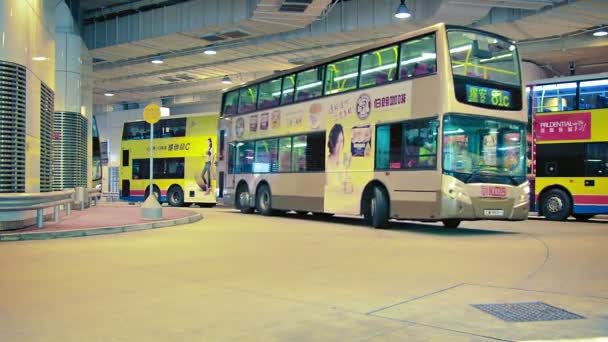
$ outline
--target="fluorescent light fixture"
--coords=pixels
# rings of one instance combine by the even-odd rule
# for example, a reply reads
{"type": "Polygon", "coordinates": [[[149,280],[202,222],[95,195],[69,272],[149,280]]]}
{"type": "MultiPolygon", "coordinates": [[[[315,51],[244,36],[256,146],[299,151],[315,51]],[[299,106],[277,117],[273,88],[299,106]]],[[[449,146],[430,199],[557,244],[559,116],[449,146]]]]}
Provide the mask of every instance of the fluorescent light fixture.
{"type": "Polygon", "coordinates": [[[305,85],[296,88],[299,90],[311,88],[318,86],[322,84],[322,82],[318,81],[320,82],[316,82],[305,85]]]}
{"type": "Polygon", "coordinates": [[[451,49],[450,48],[450,53],[455,53],[467,51],[472,48],[472,45],[468,44],[470,45],[467,45],[451,49]]]}
{"type": "Polygon", "coordinates": [[[510,51],[514,51],[516,49],[515,45],[510,45],[509,48],[510,51]]]}
{"type": "Polygon", "coordinates": [[[570,82],[572,83],[553,84],[538,86],[534,87],[534,91],[536,92],[541,91],[546,91],[562,89],[576,89],[577,84],[575,83],[577,82],[570,82]]]}
{"type": "Polygon", "coordinates": [[[104,92],[104,96],[108,97],[112,97],[116,94],[110,92],[106,92],[105,94],[104,92]]]}
{"type": "Polygon", "coordinates": [[[162,117],[170,116],[170,108],[166,107],[160,107],[161,114],[161,118],[162,117]]]}
{"type": "Polygon", "coordinates": [[[606,36],[608,35],[608,30],[605,28],[603,27],[597,31],[596,31],[592,34],[597,37],[601,37],[606,36]]]}
{"type": "Polygon", "coordinates": [[[226,84],[232,84],[232,81],[229,76],[224,76],[221,82],[221,83],[226,84]]]}
{"type": "Polygon", "coordinates": [[[580,85],[582,87],[604,86],[608,86],[608,80],[604,79],[605,80],[598,80],[581,82],[580,85]]]}
{"type": "Polygon", "coordinates": [[[216,49],[210,48],[206,50],[205,49],[204,54],[209,55],[216,55],[217,53],[216,49]]]}
{"type": "Polygon", "coordinates": [[[394,16],[397,18],[402,19],[406,19],[411,17],[411,13],[405,4],[405,0],[401,0],[401,2],[397,9],[397,10],[394,16]]]}
{"type": "Polygon", "coordinates": [[[444,131],[444,135],[447,134],[452,134],[461,133],[465,133],[463,132],[465,131],[460,128],[459,128],[455,130],[448,130],[444,131]]]}
{"type": "Polygon", "coordinates": [[[401,62],[401,65],[404,65],[411,64],[423,61],[435,59],[436,58],[436,54],[432,53],[423,53],[422,56],[414,58],[407,60],[401,62]]]}
{"type": "Polygon", "coordinates": [[[514,55],[511,53],[507,53],[509,54],[505,54],[493,57],[486,59],[481,59],[480,62],[485,62],[494,60],[503,59],[508,57],[512,57],[514,55]]]}
{"type": "Polygon", "coordinates": [[[358,73],[356,72],[354,73],[353,73],[341,76],[334,78],[334,81],[337,81],[351,78],[359,76],[358,75],[358,73]]]}
{"type": "Polygon", "coordinates": [[[391,63],[393,64],[389,64],[382,66],[373,68],[362,71],[361,74],[363,75],[371,73],[378,71],[388,70],[389,69],[396,68],[396,63],[391,63]]]}
{"type": "Polygon", "coordinates": [[[35,61],[45,61],[49,59],[46,57],[41,56],[38,56],[31,58],[35,61]]]}
{"type": "Polygon", "coordinates": [[[164,62],[160,57],[156,57],[151,60],[152,65],[153,64],[163,64],[164,62]]]}

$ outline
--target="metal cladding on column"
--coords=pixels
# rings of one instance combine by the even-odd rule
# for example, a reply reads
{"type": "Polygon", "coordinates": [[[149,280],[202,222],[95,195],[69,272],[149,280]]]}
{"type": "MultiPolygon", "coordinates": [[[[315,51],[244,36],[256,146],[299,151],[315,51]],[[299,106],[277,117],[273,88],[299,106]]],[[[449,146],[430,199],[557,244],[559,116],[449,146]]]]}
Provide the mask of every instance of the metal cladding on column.
{"type": "Polygon", "coordinates": [[[0,61],[0,192],[4,193],[19,192],[25,192],[26,126],[26,68],[17,64],[0,61]]]}
{"type": "Polygon", "coordinates": [[[59,190],[73,188],[82,186],[87,187],[87,153],[88,133],[87,135],[88,120],[78,112],[54,112],[54,131],[53,158],[53,190],[59,190]]]}
{"type": "Polygon", "coordinates": [[[40,131],[41,145],[40,172],[40,191],[45,192],[52,191],[53,187],[52,186],[53,138],[54,128],[54,92],[48,87],[45,84],[41,83],[41,111],[40,115],[41,125],[41,133],[40,131]]]}

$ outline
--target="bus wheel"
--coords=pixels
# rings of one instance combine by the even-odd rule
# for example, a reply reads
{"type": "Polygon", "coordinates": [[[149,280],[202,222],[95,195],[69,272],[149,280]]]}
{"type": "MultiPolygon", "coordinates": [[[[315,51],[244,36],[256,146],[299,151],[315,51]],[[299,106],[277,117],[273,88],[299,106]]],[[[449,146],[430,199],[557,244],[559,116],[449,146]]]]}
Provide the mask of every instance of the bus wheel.
{"type": "Polygon", "coordinates": [[[236,203],[237,207],[241,212],[242,213],[251,213],[255,210],[249,205],[249,201],[250,195],[245,185],[242,185],[238,187],[236,194],[236,203]]]}
{"type": "Polygon", "coordinates": [[[256,193],[256,208],[259,213],[263,215],[268,216],[273,214],[272,205],[272,200],[270,190],[267,184],[261,184],[256,193]]]}
{"type": "Polygon", "coordinates": [[[458,228],[461,222],[461,220],[455,219],[444,219],[446,220],[442,220],[444,227],[449,228],[458,228]]]}
{"type": "MultiPolygon", "coordinates": [[[[153,191],[153,193],[159,203],[161,203],[160,196],[161,196],[160,191],[156,186],[154,186],[153,191]]],[[[148,198],[149,194],[149,186],[145,191],[144,200],[145,200],[148,198]]]]}
{"type": "Polygon", "coordinates": [[[590,219],[595,215],[593,214],[574,214],[573,217],[578,221],[586,221],[590,219]]]}
{"type": "Polygon", "coordinates": [[[169,189],[169,190],[167,194],[167,201],[170,206],[176,207],[180,207],[184,205],[184,193],[182,189],[178,186],[174,186],[169,189]]]}
{"type": "Polygon", "coordinates": [[[563,221],[567,219],[571,212],[571,202],[569,196],[563,190],[559,189],[553,189],[544,194],[541,200],[541,206],[543,215],[549,220],[558,221],[563,221]]]}
{"type": "Polygon", "coordinates": [[[388,197],[382,189],[378,187],[374,187],[372,196],[368,198],[367,208],[364,212],[364,218],[372,227],[377,228],[383,228],[388,226],[389,214],[389,208],[388,197]]]}

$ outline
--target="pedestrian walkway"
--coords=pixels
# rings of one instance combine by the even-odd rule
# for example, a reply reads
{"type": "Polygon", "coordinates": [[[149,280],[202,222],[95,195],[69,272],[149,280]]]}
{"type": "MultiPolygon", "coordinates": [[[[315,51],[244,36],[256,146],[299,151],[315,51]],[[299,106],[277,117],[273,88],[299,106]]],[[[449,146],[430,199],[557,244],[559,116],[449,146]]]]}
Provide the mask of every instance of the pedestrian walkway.
{"type": "Polygon", "coordinates": [[[22,229],[2,231],[0,233],[0,241],[31,240],[86,236],[116,233],[158,228],[191,223],[202,219],[202,215],[192,210],[168,207],[163,207],[163,218],[159,220],[143,220],[141,213],[141,207],[137,205],[115,204],[101,204],[82,211],[73,210],[69,216],[62,212],[59,222],[46,221],[44,228],[38,228],[34,225],[22,229]]]}

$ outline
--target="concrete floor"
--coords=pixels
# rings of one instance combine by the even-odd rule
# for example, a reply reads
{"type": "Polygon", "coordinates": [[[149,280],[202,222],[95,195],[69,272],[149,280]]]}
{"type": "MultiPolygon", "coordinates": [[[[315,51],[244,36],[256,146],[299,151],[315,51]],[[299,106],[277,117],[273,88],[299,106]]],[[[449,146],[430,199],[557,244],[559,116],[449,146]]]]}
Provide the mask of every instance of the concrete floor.
{"type": "Polygon", "coordinates": [[[339,218],[321,220],[247,215],[224,209],[195,209],[202,211],[206,219],[190,225],[124,234],[58,240],[0,243],[0,341],[419,341],[541,340],[608,337],[608,222],[579,223],[571,222],[557,223],[534,219],[524,222],[472,222],[455,231],[429,224],[395,223],[391,230],[375,230],[364,227],[359,219],[339,218]],[[474,308],[470,304],[526,302],[542,301],[580,315],[586,319],[525,323],[508,323],[474,308]]]}

